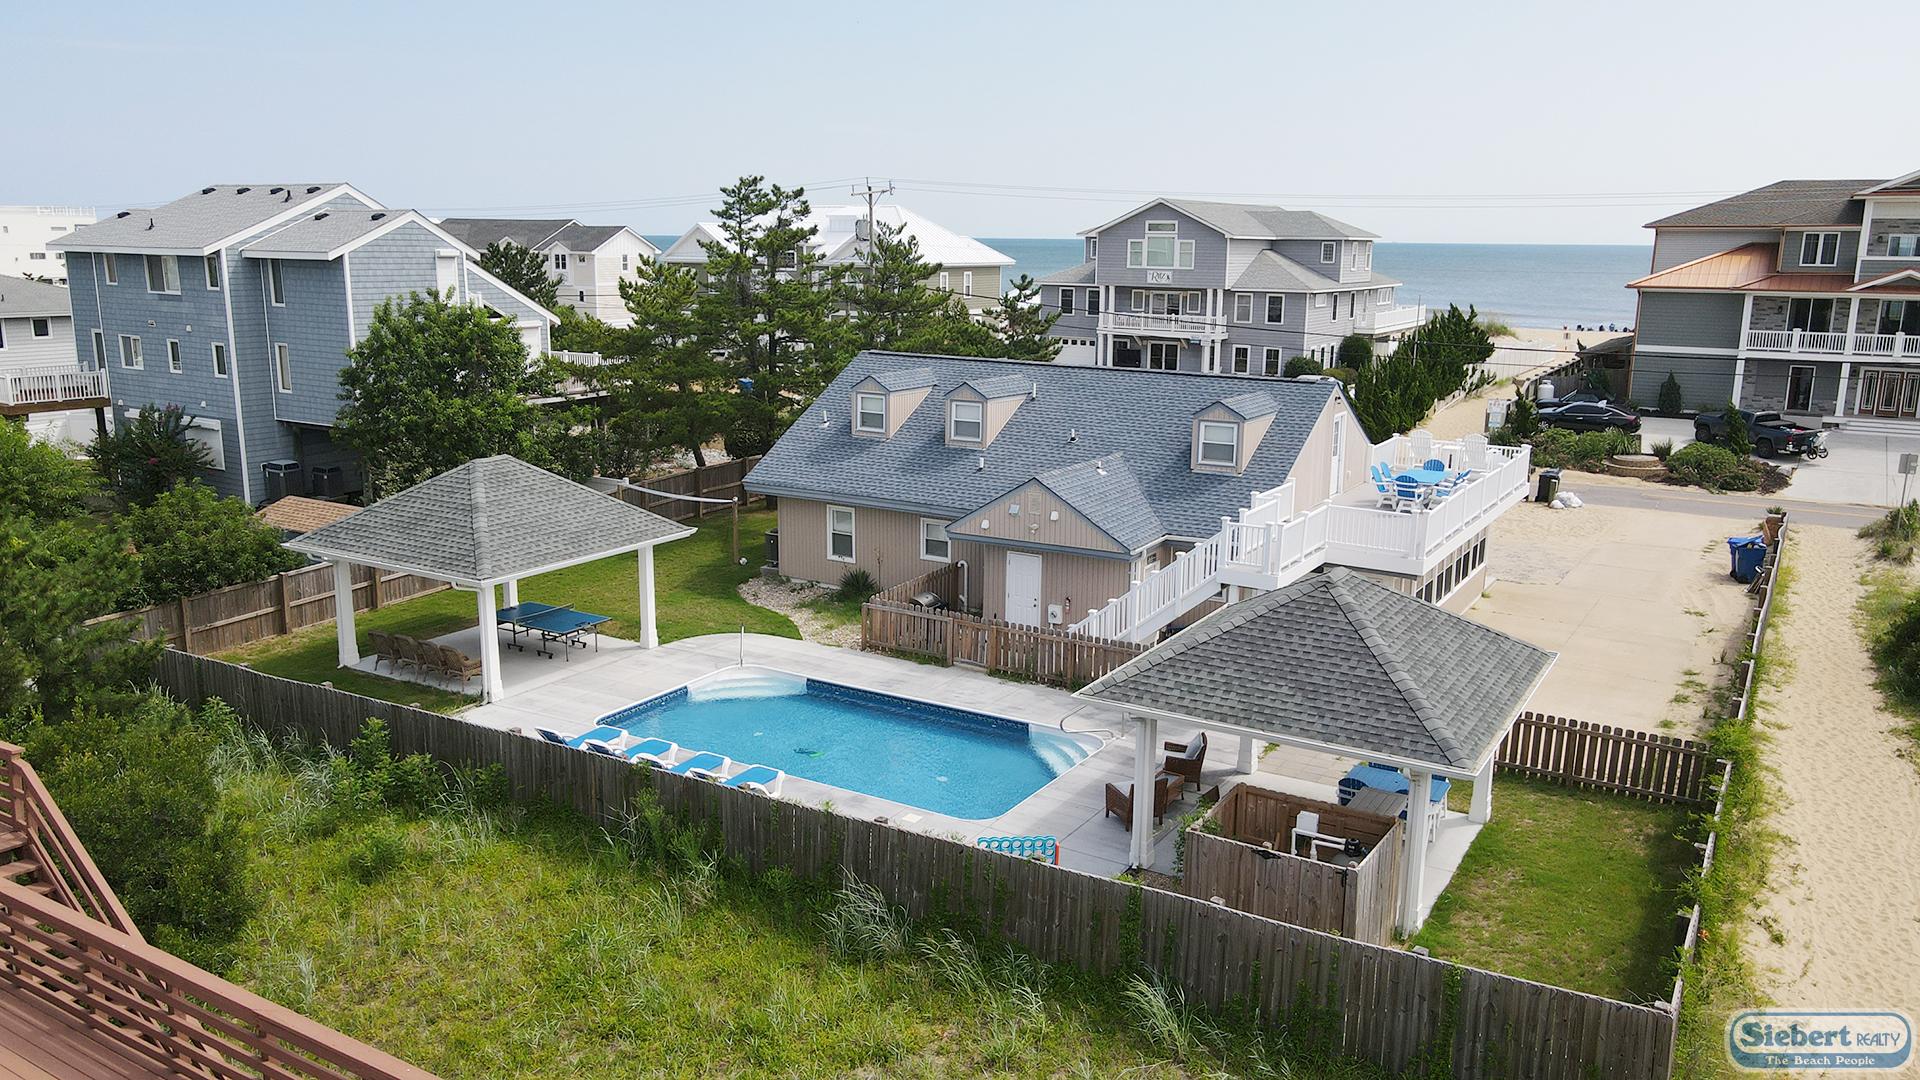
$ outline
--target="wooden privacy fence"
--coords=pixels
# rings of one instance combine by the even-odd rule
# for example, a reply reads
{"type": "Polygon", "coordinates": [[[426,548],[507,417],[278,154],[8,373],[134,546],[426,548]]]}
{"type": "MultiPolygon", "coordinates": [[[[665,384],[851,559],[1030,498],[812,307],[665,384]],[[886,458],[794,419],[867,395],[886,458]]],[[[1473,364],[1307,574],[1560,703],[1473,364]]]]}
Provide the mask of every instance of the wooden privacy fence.
{"type": "Polygon", "coordinates": [[[1190,1001],[1214,1009],[1243,1007],[1267,1024],[1316,1017],[1319,1026],[1302,1036],[1322,1035],[1342,1052],[1397,1072],[1428,1060],[1453,1077],[1640,1080],[1669,1074],[1675,1019],[1665,1007],[1632,1005],[1325,934],[1188,897],[980,849],[968,844],[663,773],[450,717],[262,674],[240,666],[169,650],[155,668],[161,686],[185,701],[221,696],[251,723],[273,734],[295,733],[343,747],[368,716],[386,720],[395,754],[426,753],[443,762],[502,766],[518,799],[549,798],[613,829],[632,798],[649,789],[662,807],[757,873],[774,868],[834,884],[845,874],[873,885],[910,917],[950,922],[982,936],[1014,943],[1042,960],[1117,976],[1143,968],[1182,988],[1190,1001]]]}
{"type": "MultiPolygon", "coordinates": [[[[188,652],[214,653],[335,619],[332,566],[322,562],[282,573],[263,581],[239,584],[179,600],[100,617],[93,622],[124,620],[134,623],[133,637],[143,640],[158,640],[188,652]]],[[[363,611],[450,588],[445,582],[357,565],[352,567],[354,610],[363,611]]]]}
{"type": "Polygon", "coordinates": [[[634,479],[630,482],[653,491],[623,488],[614,493],[622,500],[675,521],[703,519],[710,514],[724,512],[726,508],[717,504],[696,502],[669,496],[677,495],[695,498],[727,500],[736,504],[750,504],[758,498],[745,491],[744,478],[761,457],[751,456],[657,477],[634,479]]]}
{"type": "Polygon", "coordinates": [[[1709,745],[1701,742],[1524,711],[1516,721],[1495,753],[1498,770],[1549,780],[1571,788],[1607,791],[1659,803],[1705,805],[1713,802],[1707,784],[1720,771],[1709,745]]]}
{"type": "Polygon", "coordinates": [[[1405,828],[1399,821],[1242,783],[1185,833],[1182,886],[1186,895],[1204,900],[1216,897],[1234,909],[1382,946],[1393,941],[1405,828]],[[1297,816],[1303,809],[1320,814],[1320,832],[1363,841],[1371,848],[1357,864],[1346,866],[1296,856],[1288,851],[1297,816]]]}
{"type": "Polygon", "coordinates": [[[870,600],[877,603],[906,605],[923,592],[933,592],[948,608],[960,608],[960,588],[963,580],[960,563],[948,563],[938,568],[909,579],[875,594],[870,600]]]}
{"type": "Polygon", "coordinates": [[[1144,645],[1082,635],[1059,629],[1010,624],[1002,621],[982,619],[948,610],[935,610],[899,603],[874,600],[862,607],[862,649],[930,657],[948,665],[959,663],[1076,690],[1144,652],[1144,645]]]}

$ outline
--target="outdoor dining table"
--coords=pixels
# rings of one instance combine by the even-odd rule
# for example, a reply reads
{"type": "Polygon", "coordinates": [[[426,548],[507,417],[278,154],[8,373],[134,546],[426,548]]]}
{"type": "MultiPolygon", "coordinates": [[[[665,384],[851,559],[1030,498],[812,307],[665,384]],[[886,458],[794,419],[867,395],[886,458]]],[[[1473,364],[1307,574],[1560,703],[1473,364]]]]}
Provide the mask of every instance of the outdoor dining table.
{"type": "MultiPolygon", "coordinates": [[[[1359,764],[1350,769],[1345,779],[1356,782],[1361,789],[1377,789],[1404,795],[1410,787],[1407,775],[1399,770],[1368,764],[1359,764]]],[[[1430,795],[1433,801],[1443,801],[1452,783],[1445,778],[1436,776],[1431,779],[1430,795]]]]}
{"type": "Polygon", "coordinates": [[[1451,471],[1443,469],[1439,470],[1420,468],[1407,468],[1396,471],[1395,479],[1407,479],[1423,486],[1436,486],[1444,482],[1452,475],[1451,471]]]}

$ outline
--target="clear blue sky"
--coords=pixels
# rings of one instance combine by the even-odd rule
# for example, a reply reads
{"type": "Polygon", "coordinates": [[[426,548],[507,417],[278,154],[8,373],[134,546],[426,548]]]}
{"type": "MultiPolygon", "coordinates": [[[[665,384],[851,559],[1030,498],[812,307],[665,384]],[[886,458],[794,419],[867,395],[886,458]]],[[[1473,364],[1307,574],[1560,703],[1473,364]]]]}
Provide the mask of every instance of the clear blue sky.
{"type": "Polygon", "coordinates": [[[1101,222],[1152,192],[1204,194],[1318,209],[1400,241],[1647,243],[1642,223],[1678,208],[1784,177],[1888,177],[1920,167],[1911,132],[1911,64],[1900,51],[1920,36],[1920,5],[1686,4],[1207,3],[685,4],[661,8],[577,2],[561,4],[12,4],[6,17],[9,167],[0,171],[0,203],[153,204],[215,181],[348,180],[387,204],[435,213],[570,216],[673,234],[707,212],[714,188],[747,171],[808,188],[815,201],[840,201],[852,177],[894,178],[899,200],[961,231],[984,236],[1064,236],[1101,222]]]}

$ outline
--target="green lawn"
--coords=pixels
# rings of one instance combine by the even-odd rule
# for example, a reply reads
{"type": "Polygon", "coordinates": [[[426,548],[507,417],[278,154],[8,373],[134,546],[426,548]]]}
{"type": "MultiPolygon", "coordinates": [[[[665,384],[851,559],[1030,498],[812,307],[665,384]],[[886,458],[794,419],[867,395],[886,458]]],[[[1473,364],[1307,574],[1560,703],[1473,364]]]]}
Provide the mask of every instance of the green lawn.
{"type": "MultiPolygon", "coordinates": [[[[1428,947],[1435,956],[1514,976],[1634,1002],[1665,998],[1671,991],[1674,913],[1683,906],[1680,886],[1699,854],[1687,840],[1689,816],[1686,810],[1569,789],[1526,779],[1502,777],[1496,787],[1492,820],[1477,838],[1414,943],[1428,947]]],[[[1471,785],[1457,785],[1453,805],[1466,805],[1471,785]]]]}
{"type": "MultiPolygon", "coordinates": [[[[729,523],[720,517],[701,527],[695,535],[655,548],[656,604],[661,642],[745,628],[756,633],[798,638],[798,631],[786,616],[749,604],[739,597],[736,586],[758,572],[763,559],[764,545],[749,542],[774,525],[773,512],[743,513],[740,522],[744,566],[731,562],[729,523]]],[[[309,682],[331,681],[339,688],[372,697],[447,711],[472,703],[473,698],[429,686],[338,669],[334,628],[331,623],[286,636],[262,640],[220,655],[224,659],[246,663],[263,672],[309,682]]],[[[613,617],[604,632],[617,638],[638,634],[637,557],[629,553],[527,579],[520,584],[521,600],[568,604],[613,617]]],[[[450,590],[360,613],[355,622],[365,652],[367,630],[384,630],[420,637],[438,636],[475,623],[473,594],[450,590]]]]}

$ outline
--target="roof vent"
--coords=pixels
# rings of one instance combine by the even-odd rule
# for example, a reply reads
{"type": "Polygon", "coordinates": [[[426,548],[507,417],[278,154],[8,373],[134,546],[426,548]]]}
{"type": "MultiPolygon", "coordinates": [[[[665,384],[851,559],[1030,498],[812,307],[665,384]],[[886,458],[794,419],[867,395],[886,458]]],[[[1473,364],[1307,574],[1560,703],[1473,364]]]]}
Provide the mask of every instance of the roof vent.
{"type": "Polygon", "coordinates": [[[370,221],[377,221],[381,220],[386,216],[386,212],[375,212],[370,217],[370,221]]]}
{"type": "Polygon", "coordinates": [[[1031,383],[1031,387],[1029,395],[1029,400],[1037,400],[1039,396],[1037,380],[1031,383]]]}
{"type": "MultiPolygon", "coordinates": [[[[287,190],[283,198],[283,202],[289,203],[291,202],[292,192],[287,190]]],[[[283,189],[275,189],[276,192],[283,189]]]]}
{"type": "Polygon", "coordinates": [[[977,464],[976,471],[984,471],[987,464],[983,455],[977,458],[977,464]]]}
{"type": "Polygon", "coordinates": [[[1103,461],[1095,461],[1095,470],[1097,475],[1103,476],[1107,475],[1107,471],[1105,468],[1103,461]]]}
{"type": "Polygon", "coordinates": [[[155,227],[154,219],[150,216],[147,228],[146,226],[147,231],[152,231],[155,227]]]}
{"type": "Polygon", "coordinates": [[[1068,440],[1071,443],[1077,442],[1078,438],[1077,428],[1072,428],[1069,433],[1068,440]]]}
{"type": "Polygon", "coordinates": [[[323,211],[314,215],[312,220],[317,221],[325,219],[329,216],[329,212],[323,211]]]}
{"type": "Polygon", "coordinates": [[[215,187],[207,187],[200,190],[203,196],[213,193],[216,189],[215,187]]]}
{"type": "Polygon", "coordinates": [[[287,189],[280,187],[274,187],[270,189],[269,194],[280,194],[287,189]]]}
{"type": "Polygon", "coordinates": [[[316,185],[308,186],[305,190],[305,194],[313,194],[321,190],[320,186],[316,185]]]}
{"type": "Polygon", "coordinates": [[[130,216],[130,211],[122,210],[115,215],[117,219],[123,219],[130,216]]]}
{"type": "Polygon", "coordinates": [[[250,187],[243,186],[236,188],[235,194],[245,194],[252,190],[250,187]]]}

